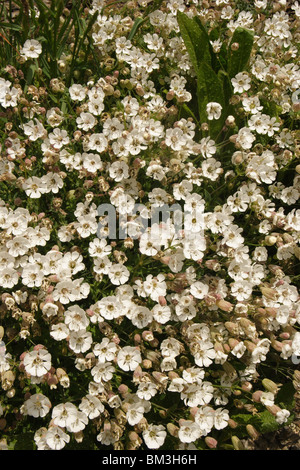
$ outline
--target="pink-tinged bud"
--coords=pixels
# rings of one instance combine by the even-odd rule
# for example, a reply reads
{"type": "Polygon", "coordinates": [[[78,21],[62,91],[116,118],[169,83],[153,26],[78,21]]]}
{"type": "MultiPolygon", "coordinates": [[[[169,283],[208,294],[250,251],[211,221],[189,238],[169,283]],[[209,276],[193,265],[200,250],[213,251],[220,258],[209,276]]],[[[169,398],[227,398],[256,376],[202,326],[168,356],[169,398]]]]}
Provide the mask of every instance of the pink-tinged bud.
{"type": "Polygon", "coordinates": [[[265,311],[268,315],[274,317],[272,318],[276,318],[277,310],[276,308],[271,307],[267,307],[266,306],[265,311]]]}
{"type": "Polygon", "coordinates": [[[149,369],[152,368],[152,361],[148,359],[144,359],[142,362],[142,364],[145,369],[149,369]]]}
{"type": "Polygon", "coordinates": [[[123,396],[124,396],[128,393],[128,389],[129,390],[127,385],[123,384],[121,384],[118,388],[119,393],[123,396]]]}
{"type": "Polygon", "coordinates": [[[38,351],[42,349],[45,349],[45,346],[41,344],[36,344],[38,345],[35,345],[33,349],[36,351],[38,351]]]}
{"type": "Polygon", "coordinates": [[[246,392],[250,392],[252,389],[252,384],[250,382],[246,381],[244,383],[243,381],[242,387],[241,385],[242,390],[246,392]]]}
{"type": "Polygon", "coordinates": [[[118,345],[120,343],[120,339],[118,335],[115,334],[112,338],[112,342],[118,345]]]}
{"type": "Polygon", "coordinates": [[[245,339],[244,344],[249,352],[253,352],[256,348],[256,346],[253,342],[246,340],[245,339]]]}
{"type": "Polygon", "coordinates": [[[93,316],[95,312],[93,310],[89,309],[88,310],[87,308],[86,313],[89,317],[92,317],[93,316]]]}
{"type": "Polygon", "coordinates": [[[223,353],[224,353],[224,349],[222,343],[218,342],[215,342],[214,345],[215,352],[216,351],[218,352],[219,351],[223,353]]]}
{"type": "Polygon", "coordinates": [[[280,410],[281,412],[281,408],[276,405],[271,405],[273,406],[266,406],[266,408],[273,416],[277,416],[276,415],[280,410]]]}
{"type": "Polygon", "coordinates": [[[231,50],[233,51],[237,51],[239,48],[239,43],[236,42],[231,45],[231,50]]]}
{"type": "Polygon", "coordinates": [[[174,371],[169,371],[168,374],[169,379],[171,380],[175,379],[179,377],[178,373],[177,373],[174,371]]]}
{"type": "Polygon", "coordinates": [[[104,431],[110,431],[111,429],[111,423],[107,421],[105,421],[103,428],[104,431]]]}
{"type": "Polygon", "coordinates": [[[154,371],[153,370],[152,375],[157,382],[161,384],[167,383],[168,381],[168,376],[162,372],[154,371]]]}
{"type": "Polygon", "coordinates": [[[20,361],[23,361],[27,353],[27,351],[23,352],[20,356],[20,361]]]}
{"type": "Polygon", "coordinates": [[[232,163],[235,165],[239,165],[244,161],[244,157],[243,152],[234,152],[234,153],[231,158],[232,163]]]}
{"type": "Polygon", "coordinates": [[[255,440],[259,438],[260,434],[254,427],[254,426],[250,424],[249,423],[246,427],[247,432],[251,439],[255,440]]]}
{"type": "Polygon", "coordinates": [[[219,271],[221,267],[219,262],[217,260],[211,259],[212,260],[208,260],[205,262],[205,266],[209,269],[215,271],[219,271]]]}
{"type": "Polygon", "coordinates": [[[192,407],[191,409],[190,407],[190,412],[191,418],[194,418],[196,415],[198,411],[198,407],[192,407]]]}
{"type": "Polygon", "coordinates": [[[260,403],[261,399],[262,394],[263,396],[263,391],[259,390],[257,391],[256,391],[252,394],[252,398],[254,402],[259,403],[260,403]]]}
{"type": "Polygon", "coordinates": [[[141,343],[141,335],[139,334],[135,334],[134,337],[134,341],[135,345],[137,345],[141,343]]]}
{"type": "Polygon", "coordinates": [[[59,282],[59,279],[57,275],[52,275],[48,276],[48,279],[50,282],[57,283],[59,282]]]}
{"type": "Polygon", "coordinates": [[[51,388],[56,388],[56,386],[58,383],[58,378],[54,375],[48,373],[46,378],[47,382],[47,383],[50,387],[51,388]]]}
{"type": "Polygon", "coordinates": [[[146,330],[145,329],[142,333],[142,336],[143,340],[147,341],[149,342],[154,340],[154,336],[152,331],[146,330]]]}
{"type": "Polygon", "coordinates": [[[219,300],[218,299],[216,303],[218,307],[219,308],[223,311],[227,312],[231,312],[233,309],[233,304],[229,303],[231,302],[226,301],[223,299],[219,300]]]}
{"type": "Polygon", "coordinates": [[[286,340],[290,339],[290,333],[286,332],[284,332],[280,334],[279,337],[284,340],[286,340]]]}
{"type": "Polygon", "coordinates": [[[166,306],[167,305],[167,301],[165,297],[161,296],[159,296],[158,300],[160,305],[162,306],[166,306]]]}
{"type": "Polygon", "coordinates": [[[211,449],[213,449],[217,448],[218,442],[217,440],[209,436],[206,436],[204,440],[205,440],[206,445],[211,449]]]}
{"type": "Polygon", "coordinates": [[[225,324],[224,324],[226,328],[231,334],[235,335],[239,335],[240,331],[239,327],[237,323],[229,322],[225,322],[225,324]]]}
{"type": "Polygon", "coordinates": [[[231,348],[230,348],[229,344],[225,343],[223,345],[223,349],[226,354],[229,354],[231,352],[231,348]]]}
{"type": "Polygon", "coordinates": [[[143,372],[141,367],[139,366],[138,365],[133,374],[133,376],[134,378],[139,379],[143,376],[143,372]]]}
{"type": "Polygon", "coordinates": [[[276,300],[277,297],[277,293],[275,289],[266,287],[260,287],[260,289],[262,293],[264,296],[265,297],[270,300],[276,300]]]}
{"type": "Polygon", "coordinates": [[[38,219],[40,220],[44,218],[46,214],[43,212],[39,214],[38,215],[38,219]]]}
{"type": "Polygon", "coordinates": [[[174,91],[170,90],[172,91],[170,91],[166,94],[166,98],[167,100],[171,100],[173,99],[175,95],[174,91]]]}
{"type": "Polygon", "coordinates": [[[231,338],[229,338],[228,342],[231,349],[235,349],[233,348],[238,345],[240,343],[237,339],[231,338]]]}
{"type": "Polygon", "coordinates": [[[228,424],[231,429],[234,429],[238,427],[238,423],[232,419],[231,418],[228,420],[228,424]]]}
{"type": "Polygon", "coordinates": [[[271,342],[272,347],[277,351],[280,352],[282,351],[283,345],[282,343],[278,341],[273,339],[271,342]]]}
{"type": "Polygon", "coordinates": [[[139,438],[138,434],[134,431],[130,431],[128,435],[130,441],[138,441],[139,439],[139,438]]]}

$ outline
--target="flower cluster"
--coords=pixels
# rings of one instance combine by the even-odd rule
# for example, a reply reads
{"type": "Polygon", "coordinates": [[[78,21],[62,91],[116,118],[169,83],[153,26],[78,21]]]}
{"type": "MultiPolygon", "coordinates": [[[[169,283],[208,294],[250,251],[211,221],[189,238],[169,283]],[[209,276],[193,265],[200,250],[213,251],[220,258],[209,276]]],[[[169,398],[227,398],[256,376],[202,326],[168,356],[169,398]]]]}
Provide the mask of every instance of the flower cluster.
{"type": "Polygon", "coordinates": [[[299,68],[296,63],[300,11],[298,3],[255,1],[252,9],[240,10],[234,1],[164,1],[136,26],[135,19],[143,15],[148,2],[128,2],[120,14],[100,0],[94,0],[86,16],[97,16],[89,36],[103,72],[101,76],[89,75],[84,82],[68,82],[69,51],[60,59],[60,77],[44,77],[41,64],[28,87],[21,70],[43,56],[42,44],[32,38],[20,47],[19,64],[5,68],[0,79],[0,101],[2,134],[0,168],[0,262],[1,316],[0,373],[3,392],[0,407],[0,426],[8,442],[29,421],[36,449],[59,450],[70,444],[88,448],[141,449],[175,448],[184,449],[217,448],[234,436],[245,437],[244,415],[259,428],[266,413],[275,426],[285,424],[292,415],[292,404],[282,396],[289,387],[300,352],[300,308],[296,266],[299,261],[300,210],[296,208],[300,192],[299,139],[295,123],[299,117],[299,103],[293,98],[300,87],[299,68]],[[219,135],[211,136],[210,124],[223,119],[223,105],[213,100],[206,105],[206,122],[200,122],[194,112],[196,74],[176,20],[178,11],[200,20],[210,33],[212,49],[221,58],[238,26],[254,32],[254,44],[248,68],[231,78],[230,110],[219,135]],[[166,206],[177,206],[163,221],[151,225],[154,212],[166,206]],[[178,230],[178,216],[185,212],[184,229],[178,230]],[[105,205],[108,215],[98,212],[105,205]],[[117,238],[122,229],[127,236],[117,238]]]}

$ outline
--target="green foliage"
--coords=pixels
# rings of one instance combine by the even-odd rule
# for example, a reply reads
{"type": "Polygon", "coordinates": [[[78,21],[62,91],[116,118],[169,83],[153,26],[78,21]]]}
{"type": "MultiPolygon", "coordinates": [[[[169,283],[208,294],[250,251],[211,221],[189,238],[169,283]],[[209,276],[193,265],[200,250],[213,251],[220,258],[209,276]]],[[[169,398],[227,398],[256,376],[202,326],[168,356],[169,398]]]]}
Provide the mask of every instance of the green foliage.
{"type": "Polygon", "coordinates": [[[249,61],[253,45],[254,37],[254,31],[249,31],[243,28],[237,27],[233,35],[232,39],[229,45],[228,62],[228,68],[227,72],[230,78],[234,77],[236,75],[246,69],[246,67],[249,61]],[[237,44],[238,46],[237,50],[232,46],[237,44]]]}
{"type": "MultiPolygon", "coordinates": [[[[220,118],[209,123],[209,128],[210,136],[217,141],[224,124],[224,120],[232,110],[229,102],[232,95],[232,87],[230,79],[240,72],[243,71],[248,64],[253,44],[254,36],[253,32],[240,27],[236,29],[227,50],[222,49],[222,53],[219,59],[211,46],[209,34],[198,17],[194,18],[189,18],[185,13],[177,12],[177,18],[181,35],[196,73],[197,85],[197,90],[198,112],[200,123],[207,122],[206,105],[210,102],[218,102],[222,107],[222,113],[220,118]],[[236,43],[240,44],[237,50],[232,50],[232,44],[236,43]]],[[[211,36],[214,37],[214,31],[211,36]]]]}

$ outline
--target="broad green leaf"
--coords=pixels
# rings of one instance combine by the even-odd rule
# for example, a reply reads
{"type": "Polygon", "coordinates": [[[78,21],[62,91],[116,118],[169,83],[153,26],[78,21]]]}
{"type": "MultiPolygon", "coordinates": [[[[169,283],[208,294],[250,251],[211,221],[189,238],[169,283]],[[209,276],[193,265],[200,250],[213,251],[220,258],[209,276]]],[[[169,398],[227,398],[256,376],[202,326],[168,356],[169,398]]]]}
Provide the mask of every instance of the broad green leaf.
{"type": "Polygon", "coordinates": [[[278,403],[281,408],[284,408],[289,410],[292,411],[295,405],[295,389],[292,383],[293,382],[288,382],[282,386],[279,391],[276,398],[276,403],[278,403]]]}
{"type": "Polygon", "coordinates": [[[196,72],[201,64],[205,62],[211,64],[211,59],[209,47],[209,39],[207,33],[202,25],[201,26],[195,21],[183,13],[179,12],[177,14],[177,19],[180,30],[181,35],[190,58],[196,72]]]}
{"type": "Polygon", "coordinates": [[[231,78],[237,74],[245,69],[249,61],[250,56],[253,45],[254,37],[254,32],[240,27],[237,27],[233,35],[232,39],[229,45],[228,60],[228,73],[231,78]],[[232,50],[231,46],[235,43],[239,44],[238,50],[232,50]]]}

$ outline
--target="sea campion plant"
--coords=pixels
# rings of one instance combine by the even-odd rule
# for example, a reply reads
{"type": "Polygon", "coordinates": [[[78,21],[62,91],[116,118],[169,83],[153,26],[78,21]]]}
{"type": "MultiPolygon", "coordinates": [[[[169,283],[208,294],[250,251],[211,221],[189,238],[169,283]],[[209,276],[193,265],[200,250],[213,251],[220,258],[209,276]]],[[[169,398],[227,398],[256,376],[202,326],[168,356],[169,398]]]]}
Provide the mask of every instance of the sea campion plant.
{"type": "Polygon", "coordinates": [[[0,102],[1,149],[0,170],[0,372],[1,376],[0,423],[2,449],[87,449],[91,450],[180,449],[242,449],[246,440],[293,422],[295,397],[300,388],[299,234],[300,230],[299,97],[299,2],[256,0],[248,3],[231,0],[183,0],[111,2],[99,1],[23,0],[2,5],[0,28],[1,51],[0,102]],[[164,211],[164,218],[153,223],[153,215],[167,207],[179,209],[164,211]],[[183,229],[177,231],[179,214],[185,217],[183,229]]]}

